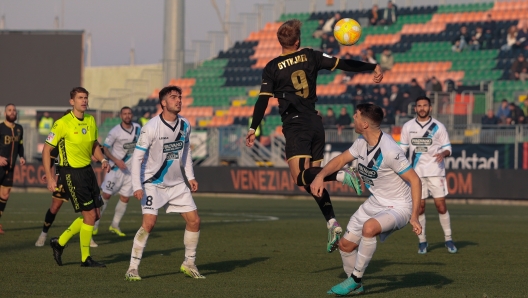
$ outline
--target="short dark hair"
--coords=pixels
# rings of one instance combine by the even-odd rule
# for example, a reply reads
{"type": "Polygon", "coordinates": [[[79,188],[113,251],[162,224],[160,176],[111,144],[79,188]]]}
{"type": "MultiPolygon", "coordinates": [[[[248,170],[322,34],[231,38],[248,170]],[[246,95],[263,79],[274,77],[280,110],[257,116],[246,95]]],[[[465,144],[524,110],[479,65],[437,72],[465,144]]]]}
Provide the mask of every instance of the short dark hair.
{"type": "Polygon", "coordinates": [[[133,109],[129,108],[131,107],[125,106],[121,108],[120,113],[124,112],[122,111],[127,109],[131,110],[133,109]]]}
{"type": "Polygon", "coordinates": [[[159,91],[159,102],[162,108],[163,108],[163,105],[161,103],[162,100],[165,96],[173,91],[175,91],[179,93],[180,95],[182,94],[182,90],[181,87],[173,85],[170,85],[165,87],[159,91]]]}
{"type": "Polygon", "coordinates": [[[293,47],[298,40],[300,43],[301,32],[301,28],[302,24],[300,20],[296,19],[292,19],[287,21],[281,25],[277,31],[277,37],[279,42],[282,47],[293,47]]]}
{"type": "Polygon", "coordinates": [[[74,87],[70,92],[70,99],[74,99],[77,93],[83,93],[87,94],[88,97],[89,93],[85,88],[81,87],[74,87]]]}
{"type": "Polygon", "coordinates": [[[429,105],[431,105],[431,101],[430,98],[429,98],[426,96],[420,96],[416,98],[415,103],[416,103],[421,100],[424,100],[428,101],[429,105]]]}
{"type": "Polygon", "coordinates": [[[361,112],[361,115],[372,121],[372,122],[378,126],[380,125],[383,119],[383,112],[382,108],[374,104],[370,103],[362,103],[364,104],[359,104],[356,106],[356,110],[361,112]]]}
{"type": "Polygon", "coordinates": [[[9,103],[5,105],[5,109],[7,109],[7,107],[11,106],[15,106],[15,108],[16,108],[15,104],[11,103],[9,103]]]}

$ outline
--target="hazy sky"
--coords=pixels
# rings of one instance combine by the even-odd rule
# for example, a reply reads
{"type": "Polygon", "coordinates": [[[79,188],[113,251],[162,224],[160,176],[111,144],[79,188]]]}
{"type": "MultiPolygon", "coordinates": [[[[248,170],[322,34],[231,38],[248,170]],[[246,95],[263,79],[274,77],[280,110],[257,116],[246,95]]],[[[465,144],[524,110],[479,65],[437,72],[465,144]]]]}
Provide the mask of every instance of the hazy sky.
{"type": "MultiPolygon", "coordinates": [[[[55,28],[55,17],[61,15],[61,7],[64,2],[64,18],[63,22],[65,30],[83,30],[92,34],[92,66],[109,65],[121,65],[128,64],[130,48],[134,45],[136,56],[135,60],[136,64],[158,63],[162,60],[164,0],[0,0],[0,16],[5,16],[5,30],[51,30],[55,28]]],[[[185,33],[186,49],[191,49],[190,40],[206,39],[208,31],[219,31],[220,23],[210,0],[185,0],[185,7],[186,16],[185,23],[185,33]]],[[[231,20],[236,21],[239,13],[248,12],[254,12],[255,3],[268,3],[274,1],[264,0],[231,0],[231,20]]],[[[287,12],[296,11],[307,11],[309,0],[287,0],[286,5],[287,12]]],[[[441,2],[438,0],[398,0],[396,3],[420,5],[441,2]]],[[[334,7],[325,7],[326,0],[317,0],[317,8],[321,10],[338,9],[342,0],[334,0],[334,7]]],[[[383,8],[386,0],[362,0],[363,4],[367,7],[373,2],[378,2],[383,8]]],[[[356,0],[347,0],[348,9],[357,6],[360,1],[356,0]]],[[[216,0],[222,14],[224,14],[225,0],[216,0]]],[[[447,0],[446,3],[461,2],[475,2],[470,0],[447,0]]]]}

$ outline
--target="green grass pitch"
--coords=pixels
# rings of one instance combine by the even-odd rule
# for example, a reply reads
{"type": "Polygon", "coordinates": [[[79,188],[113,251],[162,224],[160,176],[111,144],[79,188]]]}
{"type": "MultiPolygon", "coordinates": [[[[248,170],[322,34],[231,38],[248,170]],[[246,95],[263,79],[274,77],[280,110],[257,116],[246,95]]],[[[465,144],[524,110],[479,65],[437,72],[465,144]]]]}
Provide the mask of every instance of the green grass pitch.
{"type": "MultiPolygon", "coordinates": [[[[197,257],[198,268],[208,279],[196,280],[186,277],[178,271],[184,255],[183,239],[184,221],[179,215],[162,213],[145,249],[139,272],[144,280],[137,282],[124,281],[124,275],[128,267],[133,238],[142,221],[138,201],[131,201],[121,225],[127,237],[119,237],[108,232],[117,198],[113,198],[103,218],[99,234],[94,238],[100,247],[91,249],[92,258],[107,264],[108,268],[81,268],[78,237],[73,237],[63,255],[63,267],[55,265],[49,245],[39,248],[34,246],[51,199],[48,193],[13,193],[1,220],[6,234],[0,237],[0,297],[329,297],[325,292],[345,278],[338,251],[328,255],[325,251],[327,232],[324,220],[313,200],[221,198],[196,197],[202,222],[202,229],[197,257]]],[[[459,250],[457,254],[449,254],[443,245],[443,235],[434,205],[428,200],[427,211],[427,232],[430,248],[426,255],[417,255],[417,238],[408,226],[390,236],[385,243],[378,242],[377,250],[364,276],[366,295],[373,297],[528,297],[528,288],[526,275],[528,268],[528,206],[492,206],[449,204],[454,238],[459,250]]],[[[59,213],[48,237],[59,235],[76,218],[68,202],[59,213]]],[[[334,202],[337,218],[345,226],[350,216],[359,207],[359,202],[340,200],[334,202]]]]}

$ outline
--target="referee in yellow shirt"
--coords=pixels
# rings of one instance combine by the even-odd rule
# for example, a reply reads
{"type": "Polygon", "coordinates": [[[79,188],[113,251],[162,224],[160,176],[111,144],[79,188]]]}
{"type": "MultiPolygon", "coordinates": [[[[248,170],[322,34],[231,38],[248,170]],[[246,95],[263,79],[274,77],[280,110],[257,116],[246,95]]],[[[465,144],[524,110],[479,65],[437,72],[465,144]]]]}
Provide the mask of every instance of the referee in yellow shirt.
{"type": "Polygon", "coordinates": [[[75,234],[80,233],[81,267],[107,267],[103,264],[95,261],[90,257],[90,241],[92,236],[94,223],[100,216],[99,208],[103,203],[100,197],[99,186],[94,172],[91,166],[91,155],[102,163],[102,167],[107,173],[110,168],[108,162],[104,157],[97,140],[98,132],[95,120],[92,116],[84,113],[88,107],[88,91],[81,87],[76,87],[70,93],[70,98],[69,102],[72,107],[72,111],[55,122],[46,140],[42,154],[42,158],[47,180],[47,187],[49,191],[54,192],[57,186],[54,173],[52,173],[50,165],[50,153],[55,147],[59,148],[60,162],[58,166],[60,175],[63,180],[66,196],[70,198],[75,212],[82,212],[82,217],[77,218],[61,236],[52,238],[50,242],[55,260],[59,266],[63,266],[61,258],[65,245],[75,234]]]}

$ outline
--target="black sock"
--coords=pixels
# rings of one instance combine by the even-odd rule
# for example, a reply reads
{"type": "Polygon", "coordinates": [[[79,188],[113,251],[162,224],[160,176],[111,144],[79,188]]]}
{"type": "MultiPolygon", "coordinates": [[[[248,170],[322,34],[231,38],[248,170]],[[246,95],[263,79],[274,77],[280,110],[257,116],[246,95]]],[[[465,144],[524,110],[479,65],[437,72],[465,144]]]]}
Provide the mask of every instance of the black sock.
{"type": "MultiPolygon", "coordinates": [[[[329,194],[326,189],[323,189],[323,193],[321,197],[317,197],[312,194],[313,197],[316,201],[318,205],[326,220],[327,221],[328,221],[333,218],[335,218],[333,207],[331,203],[329,194]]],[[[307,192],[311,194],[310,187],[306,186],[304,187],[307,192]]]]}
{"type": "MultiPolygon", "coordinates": [[[[316,175],[320,173],[322,169],[321,167],[312,167],[305,170],[300,173],[297,179],[297,184],[300,186],[306,185],[310,185],[313,180],[314,180],[316,175]]],[[[335,172],[322,179],[325,181],[336,181],[337,172],[335,172]]]]}
{"type": "Polygon", "coordinates": [[[0,199],[0,217],[2,216],[3,212],[5,209],[7,202],[7,200],[5,199],[0,199]]]}
{"type": "Polygon", "coordinates": [[[351,276],[354,280],[356,283],[361,283],[362,279],[363,278],[359,278],[357,277],[353,274],[351,274],[351,276]]]}
{"type": "Polygon", "coordinates": [[[45,219],[45,221],[42,230],[44,233],[48,233],[49,228],[50,228],[56,216],[56,214],[51,213],[51,212],[49,208],[46,214],[45,219]]]}

